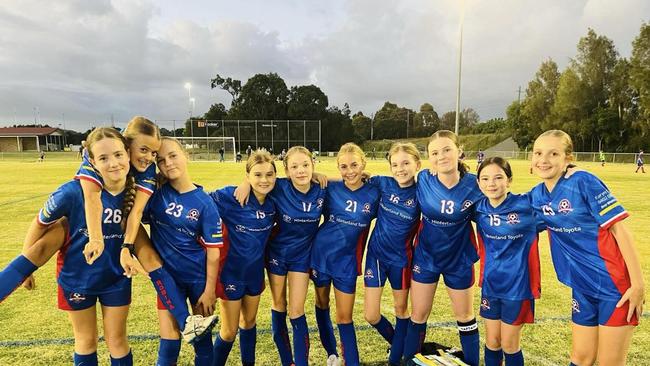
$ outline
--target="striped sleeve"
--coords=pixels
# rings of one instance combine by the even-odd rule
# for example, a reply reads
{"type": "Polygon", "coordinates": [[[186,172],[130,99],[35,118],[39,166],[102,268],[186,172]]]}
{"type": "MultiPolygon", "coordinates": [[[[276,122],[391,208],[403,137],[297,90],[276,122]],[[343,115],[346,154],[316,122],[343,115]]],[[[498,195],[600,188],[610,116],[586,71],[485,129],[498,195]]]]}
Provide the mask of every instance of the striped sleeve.
{"type": "Polygon", "coordinates": [[[78,180],[86,180],[96,184],[102,189],[103,187],[103,180],[99,174],[96,171],[90,161],[87,153],[84,153],[82,162],[74,178],[78,180]]]}
{"type": "Polygon", "coordinates": [[[591,215],[596,219],[600,227],[607,229],[617,222],[624,219],[630,215],[627,212],[614,196],[611,193],[604,183],[594,176],[590,174],[583,174],[581,181],[582,188],[581,191],[589,205],[591,215]]]}
{"type": "Polygon", "coordinates": [[[212,202],[206,200],[206,204],[201,215],[201,226],[199,240],[202,245],[208,247],[222,247],[223,244],[221,219],[216,205],[212,202]]]}

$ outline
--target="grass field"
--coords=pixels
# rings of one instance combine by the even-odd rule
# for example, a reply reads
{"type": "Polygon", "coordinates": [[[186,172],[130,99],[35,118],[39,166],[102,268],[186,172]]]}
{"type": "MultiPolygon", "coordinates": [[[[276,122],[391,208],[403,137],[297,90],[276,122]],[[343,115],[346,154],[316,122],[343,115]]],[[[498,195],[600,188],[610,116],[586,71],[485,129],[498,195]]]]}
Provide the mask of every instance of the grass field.
{"type": "MultiPolygon", "coordinates": [[[[72,343],[72,331],[65,313],[56,309],[55,265],[53,260],[36,273],[37,287],[32,293],[21,288],[0,305],[0,365],[71,365],[72,343]]],[[[0,267],[4,267],[10,260],[20,253],[23,238],[30,222],[50,193],[74,174],[78,166],[79,161],[47,161],[41,165],[31,161],[0,161],[0,267]]],[[[540,246],[542,262],[542,297],[536,306],[537,323],[525,327],[522,344],[528,365],[567,365],[571,338],[569,322],[571,298],[569,289],[557,282],[550,259],[546,234],[542,234],[540,246]]],[[[594,172],[602,178],[631,214],[626,223],[632,229],[640,255],[646,284],[650,284],[650,247],[645,242],[650,236],[648,221],[650,214],[650,174],[634,174],[634,166],[630,164],[611,164],[603,168],[599,164],[581,163],[581,167],[594,172]]],[[[150,283],[144,278],[136,278],[134,282],[133,301],[129,317],[129,332],[136,365],[154,365],[157,353],[157,321],[155,309],[155,293],[150,283]]],[[[369,329],[363,318],[362,282],[360,277],[355,317],[361,360],[367,364],[381,364],[385,361],[387,345],[374,329],[369,329]]],[[[190,164],[193,179],[209,190],[240,182],[243,177],[244,164],[207,162],[190,164]]],[[[429,321],[433,327],[429,329],[427,339],[450,345],[459,345],[456,327],[452,323],[453,319],[446,291],[439,289],[429,321]]],[[[279,365],[279,359],[270,334],[270,297],[267,290],[262,296],[258,321],[257,365],[279,365]]],[[[650,325],[647,311],[640,326],[636,328],[628,360],[629,365],[650,365],[650,325]]],[[[514,192],[528,191],[538,181],[528,173],[529,162],[514,161],[514,192]]],[[[315,330],[311,333],[310,364],[325,365],[325,354],[315,330]]],[[[369,161],[367,170],[375,174],[388,174],[388,164],[383,160],[369,161]]],[[[184,345],[178,365],[190,365],[193,361],[193,349],[184,345]]],[[[315,327],[313,294],[311,290],[306,306],[308,324],[315,327]]],[[[392,300],[389,291],[385,291],[383,313],[393,321],[392,300]]],[[[332,175],[336,174],[336,167],[331,159],[317,165],[317,170],[332,175]]],[[[99,346],[100,365],[108,365],[108,353],[104,345],[99,346]]],[[[231,355],[229,364],[240,364],[237,343],[231,355]]],[[[477,307],[479,292],[478,288],[475,293],[477,307]]]]}

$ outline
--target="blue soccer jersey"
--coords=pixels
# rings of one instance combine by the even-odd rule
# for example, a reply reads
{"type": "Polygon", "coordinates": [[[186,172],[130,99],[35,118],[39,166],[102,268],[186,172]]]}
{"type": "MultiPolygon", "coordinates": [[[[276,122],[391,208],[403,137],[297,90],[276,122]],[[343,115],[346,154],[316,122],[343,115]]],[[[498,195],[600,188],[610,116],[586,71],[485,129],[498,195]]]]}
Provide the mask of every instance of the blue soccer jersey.
{"type": "Polygon", "coordinates": [[[221,219],[215,204],[200,186],[189,192],[179,193],[167,182],[155,192],[150,200],[147,211],[151,228],[151,239],[156,249],[162,258],[166,269],[170,272],[175,280],[182,283],[196,283],[205,282],[206,276],[206,249],[222,247],[221,219]]]}
{"type": "Polygon", "coordinates": [[[552,257],[558,279],[568,286],[584,294],[601,299],[618,299],[630,286],[630,280],[627,268],[615,238],[608,229],[629,215],[601,180],[589,173],[580,171],[574,173],[569,179],[561,177],[551,193],[542,182],[531,190],[533,206],[536,214],[547,224],[552,257]]]}
{"type": "Polygon", "coordinates": [[[243,283],[252,277],[256,278],[264,269],[264,255],[266,246],[273,227],[276,214],[274,203],[268,196],[264,203],[260,204],[254,194],[250,194],[248,202],[243,208],[234,198],[235,187],[231,186],[215,191],[209,194],[217,205],[222,220],[223,240],[224,248],[221,254],[220,276],[223,281],[243,283]]]}
{"type": "Polygon", "coordinates": [[[353,278],[361,274],[361,263],[371,221],[376,215],[380,194],[378,188],[368,183],[353,191],[346,187],[343,181],[338,182],[330,182],[327,189],[326,204],[323,213],[325,220],[318,230],[312,246],[311,263],[313,269],[333,277],[346,278],[353,278]]]}
{"type": "Polygon", "coordinates": [[[291,262],[293,258],[300,257],[310,252],[313,239],[317,231],[324,205],[326,191],[317,184],[312,183],[310,190],[306,193],[299,192],[288,179],[278,178],[270,195],[278,212],[276,219],[277,226],[274,230],[274,234],[269,242],[269,249],[275,257],[286,262],[291,262]]]}
{"type": "Polygon", "coordinates": [[[67,217],[69,228],[67,240],[59,252],[57,261],[58,273],[58,282],[64,290],[73,291],[91,295],[96,295],[123,290],[131,285],[131,281],[123,275],[123,270],[119,261],[120,252],[123,241],[123,232],[120,224],[122,220],[122,208],[124,193],[114,195],[104,190],[100,193],[103,207],[102,221],[105,249],[92,265],[87,264],[82,251],[89,240],[84,212],[84,206],[83,193],[79,181],[73,180],[61,186],[53,193],[40,211],[38,217],[39,224],[50,225],[62,217],[67,217]]]}
{"type": "Polygon", "coordinates": [[[409,266],[412,255],[413,239],[418,227],[420,216],[419,206],[417,202],[415,184],[409,187],[401,188],[394,178],[385,176],[377,176],[371,178],[369,183],[376,186],[379,190],[381,195],[378,209],[376,222],[368,244],[368,252],[381,262],[399,267],[409,266]]]}
{"type": "Polygon", "coordinates": [[[537,220],[532,208],[529,195],[508,194],[505,200],[497,207],[493,207],[487,198],[481,199],[476,205],[474,218],[477,228],[477,236],[479,244],[479,253],[481,262],[479,284],[482,288],[483,297],[511,300],[521,300],[539,298],[541,289],[540,278],[540,265],[538,247],[538,231],[546,227],[541,221],[537,220]]]}
{"type": "Polygon", "coordinates": [[[432,175],[427,168],[418,174],[417,187],[417,197],[422,213],[422,219],[415,242],[414,257],[414,265],[417,261],[418,269],[436,273],[442,273],[470,266],[478,260],[477,248],[473,229],[470,221],[474,208],[474,204],[484,197],[478,187],[475,174],[466,173],[454,187],[448,188],[439,181],[438,176],[432,175]]]}
{"type": "MultiPolygon", "coordinates": [[[[134,176],[136,189],[152,195],[156,188],[156,168],[155,164],[150,164],[144,172],[140,172],[132,166],[130,167],[130,171],[134,176]]],[[[82,162],[74,178],[77,179],[82,179],[90,181],[96,184],[101,188],[103,188],[103,180],[102,178],[90,162],[90,158],[87,152],[87,149],[84,149],[82,162]]]]}

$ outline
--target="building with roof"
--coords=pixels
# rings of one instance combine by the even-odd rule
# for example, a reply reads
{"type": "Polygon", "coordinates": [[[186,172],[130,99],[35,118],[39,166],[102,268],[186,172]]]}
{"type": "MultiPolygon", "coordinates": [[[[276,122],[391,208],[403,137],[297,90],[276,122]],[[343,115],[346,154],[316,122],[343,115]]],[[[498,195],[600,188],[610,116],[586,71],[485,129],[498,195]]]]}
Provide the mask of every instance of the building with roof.
{"type": "Polygon", "coordinates": [[[62,151],[65,143],[63,133],[63,131],[57,128],[47,127],[9,127],[5,128],[0,128],[0,152],[44,151],[62,151]]]}

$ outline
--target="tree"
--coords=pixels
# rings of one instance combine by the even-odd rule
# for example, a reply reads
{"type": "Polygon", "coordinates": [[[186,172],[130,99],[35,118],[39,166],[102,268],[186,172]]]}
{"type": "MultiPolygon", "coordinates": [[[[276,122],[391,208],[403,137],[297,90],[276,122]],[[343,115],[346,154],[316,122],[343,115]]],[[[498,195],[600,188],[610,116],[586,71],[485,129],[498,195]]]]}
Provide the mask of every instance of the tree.
{"type": "Polygon", "coordinates": [[[227,114],[228,112],[225,107],[222,103],[217,103],[211,105],[209,110],[204,114],[202,118],[206,120],[222,120],[227,118],[227,114]]]}
{"type": "Polygon", "coordinates": [[[545,128],[548,129],[562,129],[574,138],[575,147],[581,149],[585,146],[585,141],[590,141],[591,133],[588,121],[589,111],[587,104],[587,89],[579,77],[576,71],[572,67],[568,67],[561,75],[555,102],[551,110],[551,118],[545,128]]]}
{"type": "Polygon", "coordinates": [[[314,85],[309,85],[305,86],[294,86],[290,88],[288,107],[288,118],[296,120],[319,120],[323,119],[327,112],[328,102],[328,97],[324,94],[320,88],[314,85]]]}
{"type": "MultiPolygon", "coordinates": [[[[644,22],[641,27],[640,32],[633,42],[632,56],[630,60],[629,79],[629,83],[637,97],[636,102],[638,106],[638,116],[632,127],[643,137],[650,135],[650,24],[644,22]]],[[[635,148],[647,147],[647,141],[645,146],[635,146],[635,148]]]]}
{"type": "Polygon", "coordinates": [[[211,89],[218,87],[230,94],[232,98],[231,102],[231,106],[235,106],[234,105],[240,94],[242,89],[241,80],[232,79],[231,77],[224,78],[217,74],[215,78],[211,80],[211,89]]]}
{"type": "Polygon", "coordinates": [[[341,110],[338,106],[334,106],[328,108],[326,117],[322,122],[322,149],[325,151],[336,151],[344,143],[352,141],[353,131],[349,107],[346,102],[341,110]]]}
{"type": "Polygon", "coordinates": [[[560,80],[560,75],[557,65],[552,59],[548,59],[541,64],[536,74],[534,79],[529,82],[526,91],[526,96],[520,112],[529,123],[527,128],[532,129],[531,134],[536,135],[540,134],[543,130],[550,128],[549,125],[553,123],[548,120],[550,115],[551,109],[554,104],[560,80]]]}
{"type": "Polygon", "coordinates": [[[257,74],[250,78],[242,88],[230,111],[229,116],[230,119],[271,120],[287,120],[287,104],[289,95],[289,91],[283,79],[277,73],[270,73],[268,74],[257,74]]]}
{"type": "Polygon", "coordinates": [[[605,105],[609,97],[610,90],[613,72],[617,62],[618,54],[612,40],[604,36],[598,36],[593,29],[589,29],[587,36],[580,38],[578,45],[578,54],[571,64],[583,83],[588,96],[587,101],[587,108],[591,111],[595,111],[596,107],[605,105]]]}
{"type": "Polygon", "coordinates": [[[527,117],[522,115],[521,112],[523,102],[513,101],[507,108],[506,112],[508,123],[512,132],[512,137],[520,149],[525,149],[531,147],[538,134],[535,129],[531,127],[531,122],[527,117]]]}
{"type": "Polygon", "coordinates": [[[373,139],[386,139],[405,138],[407,135],[407,129],[412,130],[411,124],[415,116],[415,112],[407,108],[396,106],[398,105],[387,101],[380,110],[375,113],[374,118],[373,139]]]}
{"type": "Polygon", "coordinates": [[[361,112],[357,112],[352,118],[351,122],[353,129],[356,142],[360,143],[366,140],[370,139],[371,130],[371,126],[372,120],[361,112]]]}
{"type": "Polygon", "coordinates": [[[413,131],[412,136],[415,137],[424,137],[429,136],[435,132],[440,126],[440,119],[437,113],[432,105],[428,103],[423,103],[420,107],[419,111],[412,120],[413,131]]]}

